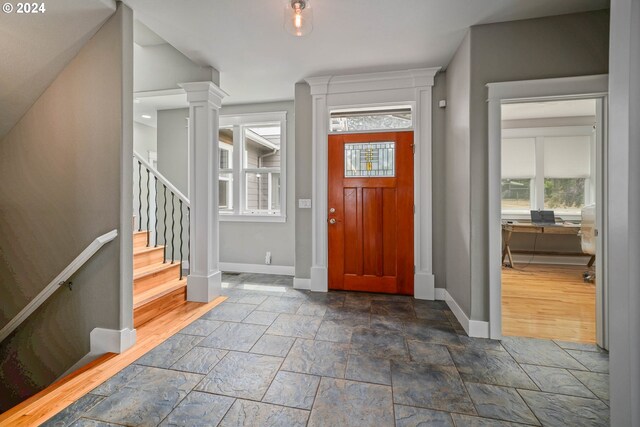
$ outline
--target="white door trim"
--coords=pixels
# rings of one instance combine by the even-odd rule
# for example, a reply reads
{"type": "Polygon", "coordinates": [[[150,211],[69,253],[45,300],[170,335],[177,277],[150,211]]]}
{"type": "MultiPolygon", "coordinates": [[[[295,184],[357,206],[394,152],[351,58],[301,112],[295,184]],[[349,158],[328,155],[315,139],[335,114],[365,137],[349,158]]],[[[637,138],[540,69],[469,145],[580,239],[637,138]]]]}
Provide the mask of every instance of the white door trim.
{"type": "Polygon", "coordinates": [[[388,72],[351,75],[311,77],[305,80],[311,85],[312,105],[312,173],[314,178],[312,192],[313,201],[312,216],[312,261],[310,290],[321,292],[328,292],[328,232],[327,228],[328,192],[328,150],[329,116],[331,110],[341,108],[384,106],[403,104],[412,106],[415,151],[414,162],[414,201],[416,208],[414,226],[414,257],[416,269],[414,284],[414,297],[422,299],[434,299],[435,295],[432,265],[432,118],[432,87],[439,67],[388,72]]]}
{"type": "MultiPolygon", "coordinates": [[[[488,171],[489,217],[489,275],[490,295],[489,299],[490,317],[490,338],[495,339],[502,339],[501,284],[501,265],[502,253],[501,220],[501,109],[502,103],[559,99],[569,99],[592,98],[601,99],[606,106],[608,89],[608,75],[603,75],[586,76],[493,83],[488,83],[489,125],[488,171]]],[[[599,314],[603,317],[596,322],[602,326],[606,317],[604,301],[597,302],[603,309],[599,314]]],[[[603,270],[597,274],[601,280],[606,277],[606,254],[604,254],[603,270]]],[[[605,339],[606,333],[603,331],[598,334],[601,346],[605,339]]],[[[599,209],[598,216],[602,217],[607,212],[602,205],[599,209]]],[[[604,228],[602,235],[606,236],[608,231],[604,228]]],[[[606,148],[606,140],[602,141],[606,148]]],[[[603,184],[600,188],[606,188],[603,184]]],[[[606,288],[604,282],[602,288],[606,288]]]]}

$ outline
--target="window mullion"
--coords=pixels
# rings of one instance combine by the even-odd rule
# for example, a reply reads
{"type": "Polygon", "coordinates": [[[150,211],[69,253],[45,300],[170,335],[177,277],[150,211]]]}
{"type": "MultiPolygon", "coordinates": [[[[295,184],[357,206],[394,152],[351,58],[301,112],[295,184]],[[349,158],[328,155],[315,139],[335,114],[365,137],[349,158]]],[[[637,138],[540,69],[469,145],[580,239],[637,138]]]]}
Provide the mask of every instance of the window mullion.
{"type": "Polygon", "coordinates": [[[544,209],[544,137],[535,137],[535,175],[534,179],[535,185],[534,192],[535,202],[531,209],[544,209]]]}
{"type": "Polygon", "coordinates": [[[234,214],[240,214],[242,211],[242,196],[241,198],[242,190],[242,185],[244,181],[241,172],[243,147],[241,126],[237,125],[233,125],[233,145],[234,149],[232,153],[233,185],[233,193],[232,200],[234,201],[233,208],[234,214]]]}

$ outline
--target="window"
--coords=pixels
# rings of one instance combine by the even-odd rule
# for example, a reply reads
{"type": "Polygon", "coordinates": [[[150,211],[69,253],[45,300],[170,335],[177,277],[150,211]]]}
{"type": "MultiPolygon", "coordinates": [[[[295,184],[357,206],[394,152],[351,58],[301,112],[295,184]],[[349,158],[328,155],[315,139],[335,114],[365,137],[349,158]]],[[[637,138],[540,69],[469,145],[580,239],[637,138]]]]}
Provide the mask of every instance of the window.
{"type": "Polygon", "coordinates": [[[219,132],[219,207],[221,211],[229,212],[233,212],[233,164],[232,160],[233,156],[233,128],[221,128],[219,132]]]}
{"type": "Polygon", "coordinates": [[[531,208],[531,184],[532,180],[528,179],[502,179],[502,211],[529,211],[531,208]]]}
{"type": "MultiPolygon", "coordinates": [[[[502,140],[502,216],[529,215],[529,210],[542,209],[554,210],[556,215],[568,218],[580,215],[582,207],[593,202],[595,198],[595,169],[592,155],[595,145],[595,139],[588,128],[583,130],[584,135],[566,136],[542,136],[524,137],[525,134],[552,134],[549,128],[530,129],[503,129],[503,136],[516,134],[520,137],[507,137],[502,140]]],[[[552,132],[563,133],[560,129],[552,132]]]]}
{"type": "Polygon", "coordinates": [[[220,120],[220,160],[219,197],[221,220],[254,221],[285,221],[284,202],[286,198],[286,190],[284,186],[286,142],[286,113],[251,114],[236,116],[222,116],[220,120]]]}
{"type": "Polygon", "coordinates": [[[351,132],[391,129],[403,130],[412,128],[412,111],[410,106],[394,106],[387,107],[351,110],[332,111],[330,117],[330,132],[334,133],[351,132]]]}

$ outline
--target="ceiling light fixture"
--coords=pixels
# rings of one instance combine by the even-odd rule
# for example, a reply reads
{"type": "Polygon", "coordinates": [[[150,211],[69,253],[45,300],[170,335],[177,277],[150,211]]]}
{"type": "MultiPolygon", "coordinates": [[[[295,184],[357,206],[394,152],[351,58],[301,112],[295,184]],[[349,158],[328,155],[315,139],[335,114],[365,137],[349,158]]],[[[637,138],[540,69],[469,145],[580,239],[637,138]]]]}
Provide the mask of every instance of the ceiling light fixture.
{"type": "Polygon", "coordinates": [[[286,0],[284,15],[284,28],[292,35],[299,37],[309,34],[313,28],[312,18],[313,14],[309,0],[286,0]]]}
{"type": "Polygon", "coordinates": [[[151,116],[149,115],[144,114],[140,117],[147,119],[151,119],[151,116]]]}

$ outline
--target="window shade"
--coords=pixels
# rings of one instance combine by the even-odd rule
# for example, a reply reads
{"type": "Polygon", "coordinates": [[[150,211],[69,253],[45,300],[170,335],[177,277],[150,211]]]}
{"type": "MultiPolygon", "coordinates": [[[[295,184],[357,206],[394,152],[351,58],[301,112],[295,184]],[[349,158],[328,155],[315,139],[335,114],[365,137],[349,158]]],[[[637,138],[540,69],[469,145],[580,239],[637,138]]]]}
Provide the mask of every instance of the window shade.
{"type": "Polygon", "coordinates": [[[525,178],[533,178],[535,175],[535,138],[510,138],[502,140],[501,150],[502,156],[502,178],[518,179],[525,178]]]}
{"type": "Polygon", "coordinates": [[[544,175],[548,178],[586,178],[590,176],[590,148],[591,138],[588,136],[573,136],[569,137],[544,137],[544,175]]]}

